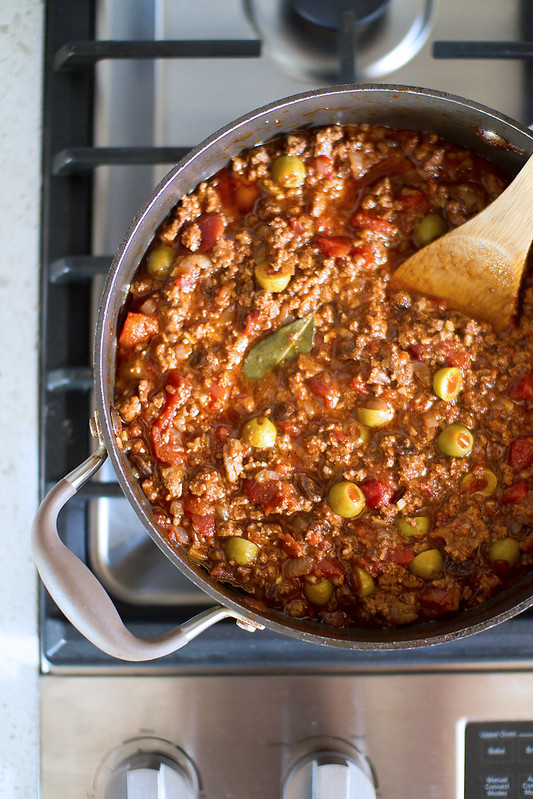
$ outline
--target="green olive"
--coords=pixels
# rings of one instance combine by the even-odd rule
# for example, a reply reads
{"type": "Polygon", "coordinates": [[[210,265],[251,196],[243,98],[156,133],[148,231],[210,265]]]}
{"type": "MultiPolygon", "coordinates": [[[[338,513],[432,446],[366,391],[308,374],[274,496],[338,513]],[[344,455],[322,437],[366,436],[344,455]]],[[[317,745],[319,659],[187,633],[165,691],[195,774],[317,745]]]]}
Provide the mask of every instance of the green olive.
{"type": "Polygon", "coordinates": [[[328,603],[333,594],[333,583],[328,579],[325,578],[315,583],[306,583],[304,589],[307,599],[312,603],[316,605],[323,605],[328,603]]]}
{"type": "Polygon", "coordinates": [[[277,293],[283,291],[287,287],[291,280],[293,272],[289,271],[269,272],[267,268],[267,262],[260,262],[255,268],[255,277],[260,287],[273,293],[277,293]]]}
{"type": "Polygon", "coordinates": [[[355,483],[347,481],[342,481],[333,485],[330,489],[328,495],[328,502],[331,508],[335,513],[344,518],[353,518],[357,516],[364,510],[365,504],[365,498],[363,492],[355,483]]]}
{"type": "Polygon", "coordinates": [[[274,181],[285,188],[295,188],[301,186],[304,182],[306,175],[306,169],[305,165],[297,156],[281,155],[274,160],[271,167],[271,175],[274,181]]]}
{"type": "Polygon", "coordinates": [[[444,367],[436,372],[433,378],[433,389],[436,395],[441,399],[445,401],[451,401],[457,397],[463,388],[463,378],[461,370],[457,367],[444,367]]]}
{"type": "Polygon", "coordinates": [[[255,560],[259,552],[259,547],[254,543],[238,536],[230,536],[225,543],[225,551],[226,557],[229,561],[233,561],[238,565],[249,565],[255,560]]]}
{"type": "Polygon", "coordinates": [[[356,565],[355,570],[358,586],[356,590],[358,596],[365,597],[371,594],[374,589],[374,581],[371,575],[363,569],[357,566],[356,565]]]}
{"type": "Polygon", "coordinates": [[[383,400],[378,398],[368,399],[365,405],[356,409],[356,414],[359,421],[368,427],[379,427],[388,423],[394,418],[395,413],[393,408],[383,400]]]}
{"type": "Polygon", "coordinates": [[[146,268],[151,277],[162,278],[169,274],[174,260],[174,252],[171,246],[159,246],[155,248],[148,254],[146,268]]]}
{"type": "Polygon", "coordinates": [[[505,561],[511,566],[515,566],[519,559],[520,555],[520,545],[515,539],[509,538],[495,540],[490,546],[488,555],[489,559],[493,563],[500,561],[505,561]]]}
{"type": "Polygon", "coordinates": [[[422,579],[429,580],[434,578],[441,571],[443,564],[443,558],[439,549],[430,549],[422,552],[415,556],[409,564],[410,571],[416,576],[422,579]]]}
{"type": "Polygon", "coordinates": [[[421,247],[425,246],[435,239],[441,236],[446,230],[446,223],[442,217],[436,213],[430,213],[424,217],[418,224],[414,232],[414,240],[417,246],[421,247]]]}
{"type": "Polygon", "coordinates": [[[265,449],[273,447],[276,441],[277,435],[277,430],[275,425],[268,417],[262,416],[251,419],[244,425],[241,435],[242,440],[247,444],[258,449],[265,449]]]}
{"type": "Polygon", "coordinates": [[[353,421],[350,425],[348,429],[349,435],[350,437],[357,447],[362,447],[368,443],[370,436],[369,429],[359,422],[353,421]]]}
{"type": "Polygon", "coordinates": [[[437,445],[440,451],[445,455],[453,457],[463,457],[467,455],[472,451],[474,440],[472,433],[464,426],[460,424],[450,424],[441,431],[437,439],[437,445]]]}
{"type": "Polygon", "coordinates": [[[422,516],[403,517],[396,520],[395,524],[397,529],[406,537],[421,537],[428,532],[430,524],[430,520],[428,516],[422,516]]]}
{"type": "Polygon", "coordinates": [[[471,493],[487,497],[491,496],[495,491],[498,484],[498,480],[495,474],[491,470],[484,468],[481,475],[469,473],[462,478],[461,483],[461,489],[463,493],[471,493]]]}

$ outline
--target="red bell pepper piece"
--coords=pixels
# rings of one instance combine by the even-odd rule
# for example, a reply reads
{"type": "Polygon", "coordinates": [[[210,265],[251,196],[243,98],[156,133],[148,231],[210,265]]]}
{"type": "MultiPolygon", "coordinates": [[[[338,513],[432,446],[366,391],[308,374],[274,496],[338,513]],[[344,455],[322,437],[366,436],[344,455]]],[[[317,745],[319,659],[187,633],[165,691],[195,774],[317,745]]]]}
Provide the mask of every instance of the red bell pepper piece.
{"type": "Polygon", "coordinates": [[[124,348],[131,348],[139,344],[147,341],[159,332],[159,324],[157,318],[138,312],[128,312],[119,336],[119,345],[124,348]]]}
{"type": "Polygon", "coordinates": [[[533,435],[517,437],[511,444],[509,454],[509,463],[515,470],[520,471],[528,468],[533,465],[533,435]]]}

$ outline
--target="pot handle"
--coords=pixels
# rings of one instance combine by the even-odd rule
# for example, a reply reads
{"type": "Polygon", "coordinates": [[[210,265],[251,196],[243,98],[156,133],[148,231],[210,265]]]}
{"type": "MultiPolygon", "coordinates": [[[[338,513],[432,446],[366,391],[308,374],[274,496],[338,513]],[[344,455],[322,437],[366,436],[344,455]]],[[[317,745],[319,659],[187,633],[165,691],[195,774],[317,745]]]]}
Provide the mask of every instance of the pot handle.
{"type": "Polygon", "coordinates": [[[87,566],[62,543],[57,530],[57,518],[62,507],[101,466],[108,455],[101,437],[99,447],[86,461],[66,476],[46,495],[38,509],[32,529],[32,552],[34,561],[43,583],[60,609],[73,625],[92,643],[100,649],[115,658],[130,661],[147,661],[162,657],[177,650],[215,623],[227,617],[234,617],[247,629],[254,629],[255,625],[221,605],[205,610],[182,625],[157,638],[147,639],[137,637],[126,628],[106,590],[87,566]]]}

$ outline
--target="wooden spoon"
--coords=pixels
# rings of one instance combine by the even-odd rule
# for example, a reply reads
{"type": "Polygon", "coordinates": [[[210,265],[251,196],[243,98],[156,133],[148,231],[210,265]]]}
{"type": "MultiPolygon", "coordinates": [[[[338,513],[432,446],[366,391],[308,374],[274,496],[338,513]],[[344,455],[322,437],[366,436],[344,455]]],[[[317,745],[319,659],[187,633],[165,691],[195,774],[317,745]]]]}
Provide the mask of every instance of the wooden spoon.
{"type": "Polygon", "coordinates": [[[452,306],[479,320],[489,322],[497,332],[505,330],[515,312],[520,283],[533,236],[533,155],[513,181],[498,198],[473,218],[422,248],[400,265],[393,275],[395,281],[411,290],[432,296],[449,300],[452,306]]]}

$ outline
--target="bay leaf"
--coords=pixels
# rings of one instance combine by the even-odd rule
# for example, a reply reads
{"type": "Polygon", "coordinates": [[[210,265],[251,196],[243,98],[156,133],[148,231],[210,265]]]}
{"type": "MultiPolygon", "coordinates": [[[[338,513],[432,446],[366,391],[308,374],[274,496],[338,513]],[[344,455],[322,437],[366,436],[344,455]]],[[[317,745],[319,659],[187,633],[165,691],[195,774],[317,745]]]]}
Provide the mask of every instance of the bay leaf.
{"type": "Polygon", "coordinates": [[[288,324],[267,336],[252,347],[244,361],[242,370],[245,377],[250,380],[258,380],[274,368],[279,367],[289,362],[302,353],[309,353],[313,347],[314,327],[314,318],[312,314],[288,324]]]}

